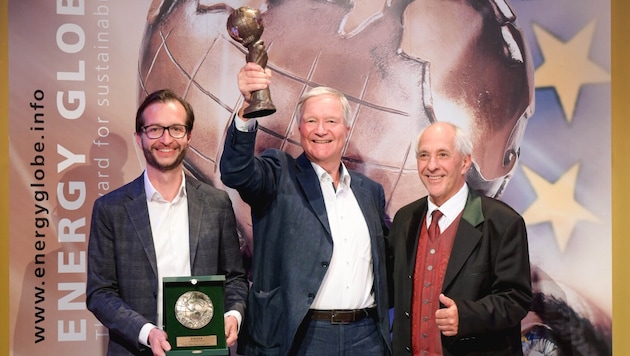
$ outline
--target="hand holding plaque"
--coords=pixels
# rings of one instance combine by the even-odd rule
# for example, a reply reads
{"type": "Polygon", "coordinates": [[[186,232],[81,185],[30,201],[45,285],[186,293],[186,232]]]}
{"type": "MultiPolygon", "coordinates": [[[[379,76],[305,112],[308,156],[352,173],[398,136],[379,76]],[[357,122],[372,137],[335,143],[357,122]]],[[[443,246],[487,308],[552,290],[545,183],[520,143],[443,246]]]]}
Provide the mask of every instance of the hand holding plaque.
{"type": "MultiPolygon", "coordinates": [[[[227,21],[227,29],[231,38],[240,43],[247,48],[248,52],[246,58],[247,62],[253,62],[264,68],[266,67],[268,56],[264,46],[264,42],[260,40],[264,27],[260,13],[257,9],[246,7],[240,7],[232,12],[227,21]]],[[[250,104],[244,111],[243,116],[246,118],[251,118],[267,116],[272,114],[277,110],[271,100],[269,88],[258,90],[253,92],[250,104]]]]}

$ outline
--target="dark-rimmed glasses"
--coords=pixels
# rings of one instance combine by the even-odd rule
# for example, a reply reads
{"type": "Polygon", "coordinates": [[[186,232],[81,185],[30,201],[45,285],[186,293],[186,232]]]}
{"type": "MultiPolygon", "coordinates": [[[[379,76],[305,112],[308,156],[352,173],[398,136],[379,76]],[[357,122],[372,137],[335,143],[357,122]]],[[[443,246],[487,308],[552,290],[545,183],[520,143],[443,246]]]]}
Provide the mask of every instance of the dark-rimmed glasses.
{"type": "Polygon", "coordinates": [[[185,125],[173,125],[166,127],[158,125],[149,125],[142,128],[147,137],[151,139],[158,139],[162,137],[166,129],[170,136],[177,139],[185,137],[188,131],[188,127],[185,125]]]}

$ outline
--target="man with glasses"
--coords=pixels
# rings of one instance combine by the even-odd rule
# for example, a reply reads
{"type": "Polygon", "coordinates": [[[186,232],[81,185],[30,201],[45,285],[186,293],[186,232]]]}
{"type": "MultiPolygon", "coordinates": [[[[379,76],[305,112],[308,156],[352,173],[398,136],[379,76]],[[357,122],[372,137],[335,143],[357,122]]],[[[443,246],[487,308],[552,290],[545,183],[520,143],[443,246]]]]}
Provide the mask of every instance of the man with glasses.
{"type": "Polygon", "coordinates": [[[109,331],[108,355],[164,355],[171,347],[162,328],[162,278],[170,276],[225,275],[225,332],[228,346],[234,345],[245,309],[248,286],[242,261],[233,210],[227,193],[198,181],[184,173],[183,160],[191,140],[194,115],[191,105],[170,90],[159,90],[149,95],[137,110],[135,139],[146,160],[146,168],[143,174],[132,182],[96,200],[93,209],[88,251],[87,307],[109,331]]]}

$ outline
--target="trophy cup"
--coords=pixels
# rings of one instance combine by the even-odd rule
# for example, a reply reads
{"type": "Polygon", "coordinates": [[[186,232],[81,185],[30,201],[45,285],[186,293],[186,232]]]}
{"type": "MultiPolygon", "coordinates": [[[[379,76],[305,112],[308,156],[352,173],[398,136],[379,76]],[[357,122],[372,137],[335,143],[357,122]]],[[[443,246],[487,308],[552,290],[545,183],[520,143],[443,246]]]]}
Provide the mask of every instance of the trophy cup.
{"type": "MultiPolygon", "coordinates": [[[[247,48],[248,52],[246,58],[247,62],[254,62],[264,68],[266,67],[268,56],[264,46],[264,42],[260,40],[264,27],[259,10],[247,7],[240,7],[232,12],[228,18],[227,23],[227,30],[231,38],[240,43],[247,48]]],[[[269,88],[253,91],[250,105],[244,111],[243,116],[246,118],[253,118],[267,116],[272,114],[277,110],[271,100],[269,88]]]]}

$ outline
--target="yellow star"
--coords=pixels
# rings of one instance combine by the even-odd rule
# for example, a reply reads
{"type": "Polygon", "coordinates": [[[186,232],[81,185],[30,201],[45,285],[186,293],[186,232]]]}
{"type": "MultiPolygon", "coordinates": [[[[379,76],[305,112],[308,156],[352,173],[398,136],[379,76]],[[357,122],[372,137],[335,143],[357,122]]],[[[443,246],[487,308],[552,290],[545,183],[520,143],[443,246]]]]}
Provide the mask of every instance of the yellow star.
{"type": "Polygon", "coordinates": [[[570,239],[571,235],[578,220],[586,220],[595,222],[599,222],[599,219],[575,200],[574,194],[577,176],[580,164],[578,163],[573,166],[561,177],[555,183],[551,183],[530,169],[525,166],[521,166],[537,194],[537,198],[527,210],[523,213],[523,217],[528,225],[536,224],[546,222],[551,222],[560,251],[564,251],[570,239]]]}
{"type": "Polygon", "coordinates": [[[568,122],[572,121],[580,88],[584,84],[605,83],[610,81],[610,74],[589,59],[589,52],[595,27],[594,20],[568,42],[563,42],[538,25],[534,24],[533,29],[540,45],[544,60],[543,64],[536,69],[535,76],[536,87],[555,87],[568,122]]]}

